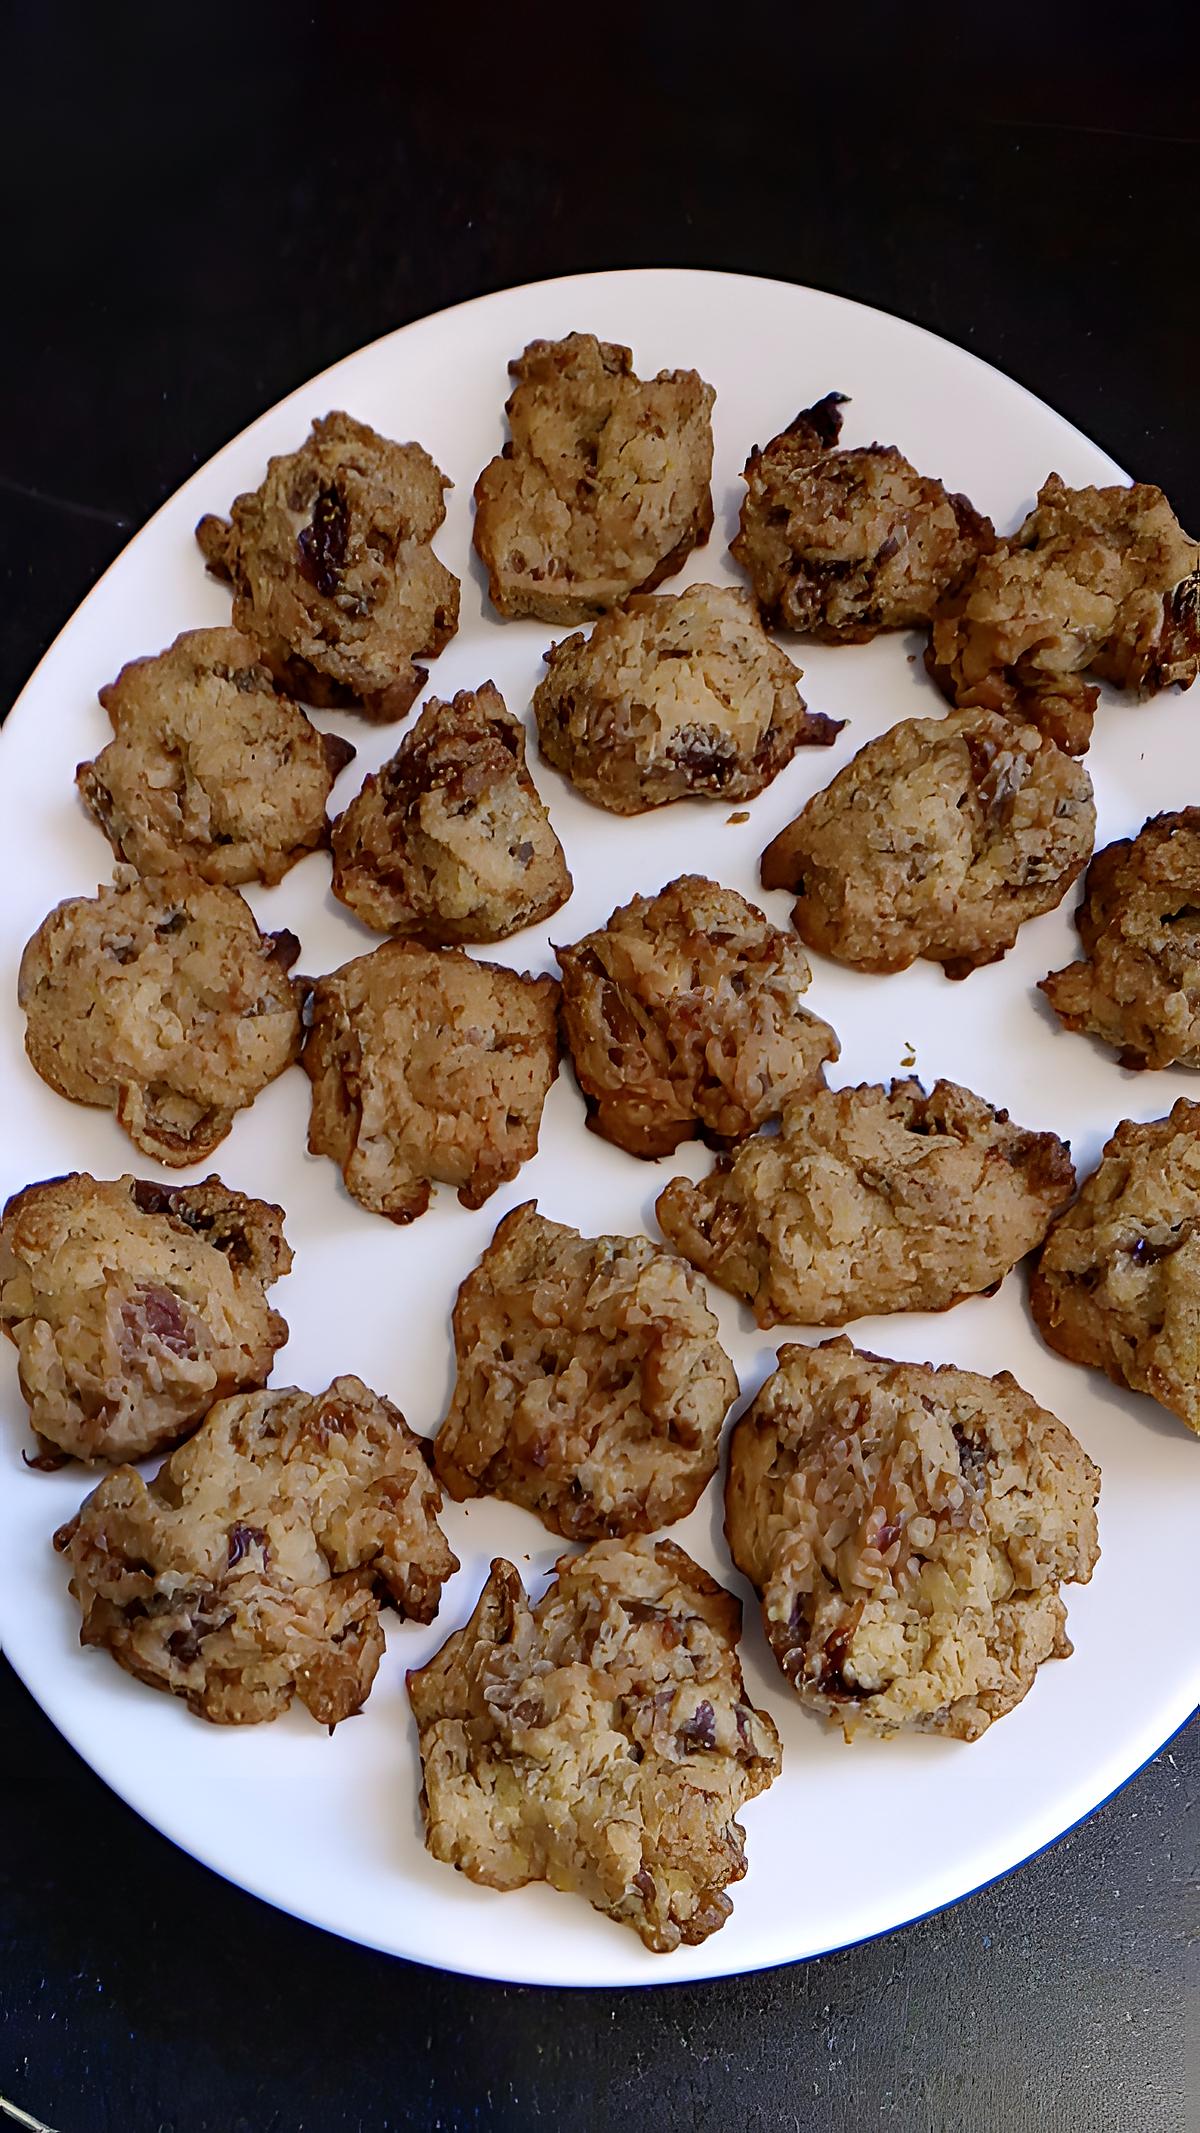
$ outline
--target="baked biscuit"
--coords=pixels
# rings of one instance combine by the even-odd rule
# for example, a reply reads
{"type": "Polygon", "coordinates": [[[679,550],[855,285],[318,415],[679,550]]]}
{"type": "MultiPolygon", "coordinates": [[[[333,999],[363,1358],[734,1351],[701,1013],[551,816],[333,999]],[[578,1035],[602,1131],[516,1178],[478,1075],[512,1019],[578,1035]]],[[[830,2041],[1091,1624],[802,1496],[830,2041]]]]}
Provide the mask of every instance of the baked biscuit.
{"type": "Polygon", "coordinates": [[[457,1373],[452,1403],[434,1443],[435,1466],[454,1499],[491,1494],[526,1505],[553,1531],[575,1540],[650,1531],[688,1515],[717,1469],[721,1428],[739,1385],[698,1279],[682,1260],[643,1237],[590,1237],[544,1218],[529,1201],[503,1218],[483,1258],[459,1289],[453,1316],[457,1373]]]}
{"type": "Polygon", "coordinates": [[[1055,908],[1087,862],[1096,831],[1091,782],[1085,770],[1037,730],[992,712],[971,711],[938,718],[904,720],[867,744],[767,847],[760,867],[763,885],[796,893],[792,919],[806,945],[869,972],[904,970],[919,956],[942,964],[948,977],[959,978],[1007,953],[1023,921],[1055,908]]]}
{"type": "Polygon", "coordinates": [[[1118,840],[1095,855],[1088,869],[1076,919],[1085,958],[1045,977],[1039,986],[1066,1028],[1095,1035],[1116,1049],[1125,1068],[1200,1067],[1200,809],[1191,808],[1150,818],[1135,838],[1118,840]]]}
{"type": "Polygon", "coordinates": [[[318,732],[297,705],[279,692],[253,641],[229,627],[184,632],[164,653],[130,662],[98,698],[110,716],[115,736],[94,761],[80,764],[75,777],[82,799],[117,854],[144,876],[158,876],[184,867],[205,881],[235,885],[257,880],[274,885],[305,854],[330,842],[326,805],[333,783],[356,751],[337,736],[318,732]]]}
{"type": "Polygon", "coordinates": [[[287,977],[300,945],[292,933],[261,934],[249,907],[235,889],[207,884],[184,872],[146,881],[119,867],[112,886],[59,903],[33,935],[21,957],[17,998],[27,1017],[26,1050],[35,1069],[60,1095],[110,1109],[138,1148],[171,1168],[205,1160],[228,1132],[237,1113],[299,1056],[304,982],[287,977]]]}
{"type": "Polygon", "coordinates": [[[1036,724],[1074,754],[1088,746],[1099,691],[1089,674],[1147,696],[1173,684],[1188,688],[1200,668],[1200,546],[1184,533],[1161,489],[1149,484],[1071,489],[1052,473],[1018,533],[981,558],[973,574],[934,622],[926,664],[945,692],[958,706],[980,705],[1036,724]]]}
{"type": "Polygon", "coordinates": [[[582,1896],[613,1919],[629,1924],[654,1953],[700,1943],[723,1924],[733,1908],[725,1889],[745,1873],[744,1833],[735,1815],[779,1774],[782,1754],[774,1724],[748,1699],[737,1654],[741,1605],[673,1543],[647,1540],[600,1542],[557,1563],[555,1580],[533,1608],[511,1563],[496,1559],[473,1616],[425,1667],[407,1677],[423,1766],[422,1809],[429,1852],[485,1886],[511,1890],[539,1880],[582,1896]]]}
{"type": "Polygon", "coordinates": [[[940,481],[920,474],[896,448],[877,444],[849,449],[839,446],[846,395],[830,392],[763,448],[754,447],[743,473],[747,488],[731,553],[746,570],[768,622],[831,643],[864,642],[883,631],[928,625],[939,602],[971,572],[979,556],[995,545],[992,525],[963,495],[949,493],[940,481]]]}
{"type": "Polygon", "coordinates": [[[1005,1373],[989,1378],[961,1369],[890,1361],[857,1350],[843,1337],[815,1347],[784,1346],[777,1367],[733,1432],[726,1492],[726,1530],[734,1560],[759,1593],[766,1633],[780,1667],[805,1706],[840,1724],[846,1737],[917,1729],[972,1741],[1023,1699],[1044,1659],[1070,1655],[1061,1582],[1088,1582],[1098,1554],[1095,1507],[1101,1476],[1067,1428],[1005,1373]]]}
{"type": "Polygon", "coordinates": [[[811,975],[801,944],[739,895],[698,876],[682,876],[653,897],[637,897],[613,913],[605,927],[556,952],[562,971],[562,1025],[593,1129],[637,1157],[660,1157],[697,1133],[719,1147],[740,1139],[780,1112],[789,1098],[812,1093],[823,1084],[823,1064],[839,1055],[833,1029],[799,1005],[811,975]]]}
{"type": "Polygon", "coordinates": [[[550,647],[544,656],[548,670],[533,698],[542,755],[589,800],[620,815],[636,814],[684,797],[749,798],[765,789],[801,745],[830,745],[841,723],[808,711],[797,687],[802,674],[764,632],[750,597],[732,588],[700,585],[676,594],[633,599],[586,634],[577,633],[550,647]]]}
{"type": "Polygon", "coordinates": [[[457,950],[433,950],[411,941],[390,941],[316,982],[311,999],[311,1024],[302,1059],[312,1082],[309,1149],[340,1164],[348,1191],[365,1207],[404,1225],[427,1210],[435,1181],[455,1186],[462,1205],[476,1209],[536,1152],[542,1107],[557,1070],[557,982],[548,976],[530,976],[474,959],[457,950]]]}
{"type": "Polygon", "coordinates": [[[561,846],[526,766],[524,727],[510,714],[490,681],[477,691],[461,690],[450,703],[432,699],[395,754],[364,786],[336,823],[333,835],[333,892],[369,926],[400,935],[417,935],[437,944],[497,941],[547,917],[570,897],[572,885],[561,846]]]}
{"type": "Polygon", "coordinates": [[[0,1325],[17,1347],[19,1380],[40,1450],[88,1459],[135,1460],[166,1450],[200,1423],[215,1401],[264,1384],[289,1328],[267,1304],[265,1289],[291,1269],[292,1254],[284,1238],[282,1209],[232,1190],[214,1176],[197,1185],[170,1188],[126,1176],[112,1183],[74,1174],[28,1186],[9,1201],[0,1220],[0,1325]]]}
{"type": "Polygon", "coordinates": [[[322,708],[348,707],[379,723],[404,716],[427,677],[418,661],[438,655],[459,626],[459,583],[429,545],[445,517],[444,492],[451,484],[419,444],[397,444],[340,411],[315,422],[306,443],[293,453],[271,458],[261,487],[236,497],[228,522],[209,514],[197,525],[197,538],[211,570],[234,584],[234,626],[257,640],[268,666],[287,690],[322,708]]]}
{"type": "Polygon", "coordinates": [[[1046,1343],[1072,1361],[1103,1370],[1112,1381],[1150,1396],[1200,1434],[1200,1105],[1180,1098],[1167,1117],[1143,1123],[1123,1120],[1105,1146],[1097,1168],[1085,1179],[1077,1201],[1051,1226],[1031,1281],[1031,1307],[1046,1343]]]}
{"type": "Polygon", "coordinates": [[[1052,1218],[1074,1194],[1075,1177],[1067,1146],[1054,1135],[1023,1130],[968,1089],[940,1080],[929,1095],[912,1079],[818,1092],[786,1105],[780,1133],[750,1138],[699,1184],[676,1177],[657,1200],[657,1220],[671,1243],[701,1271],[748,1304],[763,1328],[781,1322],[835,1327],[857,1318],[898,1311],[939,1311],[997,1286],[1018,1260],[1040,1243],[1052,1218]]]}
{"type": "Polygon", "coordinates": [[[706,542],[714,519],[711,495],[713,390],[693,371],[662,372],[647,382],[635,376],[630,349],[575,332],[560,341],[534,341],[508,367],[516,388],[506,404],[511,439],[475,482],[474,545],[488,572],[491,601],[503,618],[530,616],[552,624],[573,624],[596,617],[637,591],[649,591],[682,567],[692,550],[706,542]]]}
{"type": "Polygon", "coordinates": [[[331,1727],[362,1708],[385,1646],[379,1606],[388,1599],[402,1616],[428,1624],[436,1615],[442,1583],[459,1566],[436,1522],[442,1499],[425,1451],[397,1408],[352,1376],[341,1376],[320,1396],[285,1387],[246,1394],[217,1403],[196,1435],[173,1452],[149,1485],[128,1465],[112,1471],[54,1537],[69,1562],[72,1592],[82,1611],[81,1643],[105,1647],[124,1669],[150,1685],[182,1696],[195,1713],[216,1723],[244,1724],[273,1719],[297,1697],[318,1721],[331,1727]]]}

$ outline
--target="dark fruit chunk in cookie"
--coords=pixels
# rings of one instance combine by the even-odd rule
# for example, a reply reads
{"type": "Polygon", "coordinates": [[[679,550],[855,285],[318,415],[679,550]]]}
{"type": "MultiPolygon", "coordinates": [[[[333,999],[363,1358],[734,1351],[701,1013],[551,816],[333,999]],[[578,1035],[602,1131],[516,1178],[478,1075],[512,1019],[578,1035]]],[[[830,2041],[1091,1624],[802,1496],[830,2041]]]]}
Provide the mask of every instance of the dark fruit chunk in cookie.
{"type": "Polygon", "coordinates": [[[332,413],[316,423],[298,451],[270,459],[261,487],[236,497],[228,522],[209,515],[197,526],[197,538],[210,568],[234,584],[233,624],[260,643],[264,659],[281,684],[315,706],[352,708],[376,722],[402,717],[426,680],[419,660],[437,655],[456,632],[460,585],[429,545],[445,517],[447,479],[420,445],[395,443],[344,413],[332,413]]]}

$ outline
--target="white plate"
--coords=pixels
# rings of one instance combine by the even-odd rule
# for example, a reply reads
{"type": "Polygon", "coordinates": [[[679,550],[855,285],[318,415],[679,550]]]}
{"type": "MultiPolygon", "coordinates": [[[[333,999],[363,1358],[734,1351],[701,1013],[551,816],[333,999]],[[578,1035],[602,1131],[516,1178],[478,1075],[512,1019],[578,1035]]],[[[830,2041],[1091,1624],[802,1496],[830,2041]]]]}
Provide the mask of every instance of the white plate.
{"type": "MultiPolygon", "coordinates": [[[[857,1325],[855,1338],[882,1353],[1013,1372],[1034,1396],[1063,1416],[1102,1467],[1101,1560],[1090,1587],[1066,1591],[1075,1657],[1045,1666],[1026,1702],[973,1746],[927,1738],[845,1746],[796,1707],[765,1650],[752,1597],[727,1561],[716,1486],[673,1535],[746,1597],[746,1678],[784,1737],[784,1776],[744,1813],[750,1867],[728,1924],[701,1947],[652,1957],[629,1930],[542,1886],[506,1896],[479,1889],[428,1857],[419,1838],[417,1749],[403,1681],[470,1612],[492,1554],[507,1553],[538,1586],[559,1550],[530,1513],[490,1502],[446,1509],[445,1526],[462,1563],[431,1629],[388,1623],[387,1653],[364,1715],[329,1737],[298,1709],[271,1726],[211,1728],[77,1645],[78,1618],[48,1536],[87,1490],[84,1470],[25,1471],[26,1425],[10,1349],[0,1364],[0,1624],[8,1657],[59,1730],[125,1801],[194,1856],[271,1903],[355,1940],[451,1969],[516,1981],[609,1985],[703,1978],[804,1957],[877,1933],[945,1904],[1020,1862],[1102,1802],[1182,1723],[1198,1697],[1194,1588],[1200,1446],[1163,1411],[1053,1357],[1031,1329],[1020,1272],[992,1300],[857,1325]]],[[[21,946],[54,902],[109,878],[109,849],[74,800],[72,771],[108,737],[95,692],[125,661],[228,614],[228,594],[206,575],[192,535],[196,519],[260,480],[267,454],[297,447],[312,417],[343,407],[395,438],[420,438],[456,483],[437,550],[463,579],[462,627],[431,673],[439,695],[493,676],[514,711],[526,714],[549,632],[542,624],[496,622],[469,546],[473,479],[502,441],[507,361],[530,339],[584,328],[631,345],[639,372],[693,365],[716,386],[715,533],[672,585],[736,576],[727,558],[746,451],[832,387],[850,394],[846,441],[890,440],[1010,528],[1052,467],[1073,484],[1125,478],[1101,451],[1012,381],[907,323],[805,288],[698,271],[633,271],[578,277],[494,295],[405,328],[338,364],[257,422],[187,483],[125,551],[63,631],[7,720],[0,750],[0,966],[7,1005],[0,1037],[0,1188],[78,1167],[102,1176],[149,1170],[106,1112],[71,1105],[46,1088],[26,1063],[12,990],[21,946]]],[[[451,1299],[506,1209],[535,1194],[545,1212],[591,1232],[653,1230],[653,1201],[667,1175],[707,1168],[701,1148],[644,1166],[590,1135],[568,1070],[550,1093],[538,1157],[480,1212],[466,1213],[444,1189],[428,1216],[400,1231],[350,1201],[332,1164],[305,1156],[308,1083],[294,1069],[242,1115],[209,1169],[286,1207],[296,1270],[273,1294],[292,1327],[274,1378],[315,1389],[349,1370],[396,1399],[418,1431],[434,1431],[449,1393],[451,1299]]],[[[841,1033],[840,1082],[892,1076],[911,1042],[923,1077],[947,1074],[1010,1108],[1017,1121],[1065,1134],[1086,1168],[1120,1116],[1154,1117],[1200,1085],[1183,1073],[1129,1075],[1091,1043],[1059,1032],[1033,985],[1072,953],[1071,900],[1026,928],[1006,960],[956,986],[928,965],[891,978],[857,976],[817,957],[810,1001],[841,1033]]],[[[755,864],[765,843],[863,742],[901,717],[941,710],[912,637],[844,650],[798,647],[809,705],[849,720],[834,750],[804,749],[736,827],[725,804],[687,803],[625,822],[591,808],[534,762],[577,883],[568,909],[488,955],[533,970],[554,967],[548,945],[602,923],[618,901],[703,869],[786,919],[788,898],[759,891],[755,864]]],[[[1150,811],[1200,797],[1200,733],[1194,704],[1168,694],[1152,706],[1104,704],[1090,757],[1101,842],[1136,829],[1150,811]]],[[[264,924],[296,930],[306,972],[323,972],[375,943],[329,896],[329,859],[319,854],[251,901],[264,924]]],[[[772,1366],[773,1348],[738,1305],[710,1292],[747,1398],[772,1366]]],[[[336,794],[340,806],[403,730],[337,717],[360,751],[336,794]]]]}

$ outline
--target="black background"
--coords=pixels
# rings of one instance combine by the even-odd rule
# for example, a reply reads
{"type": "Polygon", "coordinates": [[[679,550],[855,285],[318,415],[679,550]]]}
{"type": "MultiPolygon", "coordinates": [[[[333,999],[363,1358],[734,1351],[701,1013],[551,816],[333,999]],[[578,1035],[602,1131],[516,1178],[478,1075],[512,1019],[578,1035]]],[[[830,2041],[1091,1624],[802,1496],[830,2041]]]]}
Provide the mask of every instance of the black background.
{"type": "MultiPolygon", "coordinates": [[[[0,337],[0,702],[5,707],[83,593],[144,518],[229,436],[309,374],[395,325],[494,287],[582,269],[651,263],[730,267],[830,288],[915,319],[1009,370],[1140,475],[1163,482],[1188,526],[1200,526],[1195,8],[1123,9],[1119,31],[1093,9],[946,10],[737,6],[719,17],[704,11],[416,10],[393,7],[17,7],[6,12],[1,170],[4,333],[0,337]]],[[[999,1886],[899,1935],[807,1966],[693,1988],[574,1994],[474,1985],[344,1947],[227,1888],[137,1822],[79,1763],[0,1664],[0,2094],[64,2133],[382,2133],[399,2127],[902,2128],[922,2133],[1179,2133],[1200,2123],[1195,1814],[1200,1742],[1194,1726],[1087,1826],[999,1886]]],[[[823,1826],[813,1841],[862,1849],[871,1829],[823,1826]]],[[[1130,1598],[1153,1636],[1153,1560],[1130,1598]]]]}

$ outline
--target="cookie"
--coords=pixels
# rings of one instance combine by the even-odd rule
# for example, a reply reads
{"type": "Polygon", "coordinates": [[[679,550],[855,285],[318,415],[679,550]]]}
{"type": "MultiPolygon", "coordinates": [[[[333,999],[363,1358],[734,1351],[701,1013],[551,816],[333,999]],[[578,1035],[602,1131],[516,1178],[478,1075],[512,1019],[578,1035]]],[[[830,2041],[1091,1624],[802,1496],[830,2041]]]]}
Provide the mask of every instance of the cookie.
{"type": "Polygon", "coordinates": [[[532,699],[542,754],[587,799],[620,815],[634,815],[688,796],[740,800],[760,794],[802,745],[830,745],[841,723],[808,711],[797,687],[802,673],[766,635],[750,597],[732,588],[700,585],[679,594],[637,598],[597,623],[590,634],[577,633],[554,645],[544,654],[547,670],[532,699]]]}
{"type": "Polygon", "coordinates": [[[1040,988],[1067,1029],[1094,1035],[1115,1048],[1125,1068],[1200,1067],[1200,809],[1190,808],[1150,818],[1135,838],[1116,841],[1094,856],[1086,874],[1083,897],[1075,915],[1085,957],[1040,980],[1040,988]]]}
{"type": "Polygon", "coordinates": [[[19,969],[18,1000],[26,1016],[26,1050],[35,1069],[60,1095],[112,1110],[138,1149],[172,1168],[207,1159],[228,1132],[237,1113],[299,1056],[303,983],[286,975],[300,948],[294,934],[260,932],[250,908],[236,890],[181,873],[146,881],[119,867],[112,887],[58,904],[26,945],[19,969]]]}
{"type": "Polygon", "coordinates": [[[1200,1434],[1200,1105],[1180,1098],[1165,1119],[1120,1122],[1074,1204],[1056,1221],[1045,1240],[1031,1282],[1031,1308],[1044,1340],[1069,1360],[1102,1370],[1114,1382],[1150,1396],[1200,1434]]]}
{"type": "Polygon", "coordinates": [[[972,1741],[1025,1697],[1043,1660],[1070,1655],[1061,1583],[1088,1581],[1099,1554],[1095,1510],[1101,1475],[1067,1428],[1005,1373],[990,1378],[953,1367],[896,1362],[859,1351],[844,1337],[815,1347],[783,1346],[777,1367],[733,1432],[726,1492],[726,1531],[734,1561],[759,1592],[767,1638],[786,1678],[807,1707],[841,1726],[846,1737],[913,1729],[972,1741]]]}
{"type": "Polygon", "coordinates": [[[921,474],[895,447],[876,444],[849,449],[839,446],[846,395],[831,393],[806,410],[764,448],[754,447],[743,472],[747,488],[731,553],[746,571],[769,624],[831,643],[865,642],[881,632],[927,625],[941,601],[963,581],[994,544],[993,526],[963,495],[949,493],[940,481],[921,474]]]}
{"type": "Polygon", "coordinates": [[[1042,1241],[1050,1221],[1074,1193],[1074,1172],[1067,1146],[1053,1134],[1026,1131],[965,1087],[939,1080],[928,1096],[916,1079],[821,1091],[788,1103],[778,1135],[755,1135],[699,1183],[674,1178],[657,1201],[657,1218],[668,1240],[698,1269],[750,1305],[758,1324],[842,1325],[853,1319],[897,1311],[939,1311],[997,1286],[1020,1259],[1042,1241]]]}
{"type": "Polygon", "coordinates": [[[426,1843],[433,1856],[491,1888],[511,1889],[542,1880],[632,1927],[654,1953],[700,1943],[724,1924],[733,1907],[725,1889],[746,1873],[745,1838],[736,1814],[780,1774],[781,1752],[774,1724],[748,1698],[737,1655],[741,1605],[671,1541],[602,1541],[557,1563],[555,1581],[532,1607],[513,1565],[496,1559],[473,1616],[407,1684],[419,1734],[426,1843]]]}
{"type": "Polygon", "coordinates": [[[197,1434],[173,1452],[149,1485],[128,1465],[112,1471],[54,1537],[71,1570],[70,1588],[82,1611],[81,1643],[106,1648],[121,1667],[150,1685],[180,1695],[197,1715],[223,1725],[275,1719],[296,1697],[318,1721],[331,1727],[363,1707],[385,1646],[379,1606],[389,1600],[401,1616],[428,1624],[437,1612],[442,1584],[458,1565],[437,1522],[442,1499],[424,1450],[397,1408],[352,1376],[341,1376],[320,1396],[285,1387],[219,1401],[197,1434]]]}
{"type": "Polygon", "coordinates": [[[721,1429],[739,1386],[699,1280],[681,1260],[644,1237],[590,1236],[544,1218],[530,1201],[505,1215],[482,1259],[460,1288],[452,1317],[457,1371],[452,1404],[433,1445],[436,1469],[451,1497],[496,1495],[531,1508],[550,1530],[576,1540],[652,1531],[689,1514],[716,1471],[721,1429]]]}
{"type": "Polygon", "coordinates": [[[99,697],[112,722],[114,738],[93,761],[80,764],[75,779],[85,804],[117,854],[144,876],[159,876],[183,867],[205,881],[235,885],[257,880],[274,885],[306,853],[329,844],[330,827],[325,807],[334,782],[356,751],[338,736],[319,733],[299,708],[279,691],[253,640],[228,627],[184,632],[164,653],[130,662],[99,697]]]}
{"type": "Polygon", "coordinates": [[[391,759],[371,777],[336,823],[333,835],[333,891],[360,919],[381,931],[420,937],[437,944],[498,941],[547,917],[570,897],[572,884],[561,846],[526,766],[524,727],[509,714],[497,689],[488,681],[477,691],[461,690],[450,703],[433,698],[391,759]]]}
{"type": "Polygon", "coordinates": [[[438,655],[459,626],[459,583],[429,545],[445,517],[444,492],[450,484],[421,445],[395,443],[340,411],[315,422],[307,440],[296,452],[272,458],[260,488],[236,497],[228,521],[208,515],[197,526],[197,539],[211,570],[233,582],[233,624],[259,642],[265,662],[287,690],[322,708],[348,707],[377,722],[398,719],[409,709],[427,679],[420,660],[438,655]]]}
{"type": "Polygon", "coordinates": [[[487,570],[492,603],[503,618],[530,616],[552,624],[574,624],[601,614],[638,590],[649,590],[681,568],[691,550],[707,541],[714,517],[711,498],[713,390],[693,371],[662,372],[647,382],[635,376],[630,350],[575,332],[560,341],[534,341],[508,368],[517,385],[506,405],[511,440],[480,474],[475,486],[474,545],[487,570]]]}
{"type": "Polygon", "coordinates": [[[719,1147],[740,1139],[780,1112],[790,1097],[810,1094],[823,1084],[823,1063],[838,1058],[838,1041],[831,1027],[799,1005],[811,977],[807,959],[796,937],[773,926],[741,895],[691,874],[670,883],[655,897],[637,897],[614,912],[605,927],[556,952],[562,971],[562,1025],[593,1130],[638,1157],[659,1157],[697,1133],[719,1147]]]}
{"type": "Polygon", "coordinates": [[[464,1207],[477,1208],[536,1152],[542,1107],[557,1070],[557,982],[475,960],[456,949],[434,950],[414,942],[390,941],[316,982],[303,1061],[312,1083],[309,1151],[329,1156],[341,1166],[348,1191],[365,1207],[403,1225],[427,1211],[434,1181],[454,1186],[464,1207]]]}
{"type": "Polygon", "coordinates": [[[1085,770],[1032,726],[1015,723],[997,713],[976,710],[938,718],[904,720],[866,745],[767,847],[760,866],[763,885],[796,893],[792,920],[806,945],[861,969],[882,974],[903,969],[920,957],[941,963],[948,977],[959,978],[1007,953],[1023,921],[1055,908],[1088,861],[1096,831],[1091,782],[1085,770]]]}
{"type": "Polygon", "coordinates": [[[266,1288],[290,1270],[293,1256],[284,1238],[282,1209],[227,1188],[215,1175],[200,1184],[170,1188],[126,1176],[111,1182],[75,1174],[30,1185],[7,1202],[0,1224],[0,1325],[17,1347],[19,1380],[42,1453],[129,1462],[166,1450],[199,1424],[215,1401],[264,1384],[288,1331],[286,1321],[267,1305],[266,1288]]]}
{"type": "Polygon", "coordinates": [[[1052,473],[1018,533],[981,558],[974,573],[934,622],[926,664],[947,695],[961,707],[977,704],[1038,725],[1074,754],[1088,746],[1101,678],[1146,696],[1172,685],[1190,687],[1200,666],[1200,546],[1184,532],[1161,489],[1149,484],[1071,489],[1052,473]]]}

